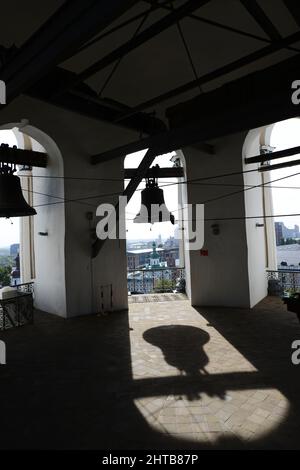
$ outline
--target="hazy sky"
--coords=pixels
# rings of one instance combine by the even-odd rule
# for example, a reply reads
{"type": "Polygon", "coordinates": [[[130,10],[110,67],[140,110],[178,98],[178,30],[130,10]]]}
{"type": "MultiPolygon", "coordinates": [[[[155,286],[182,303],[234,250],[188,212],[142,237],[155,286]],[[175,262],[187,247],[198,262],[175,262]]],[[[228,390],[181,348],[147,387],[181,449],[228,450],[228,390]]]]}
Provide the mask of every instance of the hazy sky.
{"type": "MultiPolygon", "coordinates": [[[[290,175],[299,172],[298,175],[291,177],[274,184],[286,187],[281,189],[277,188],[273,188],[273,198],[274,214],[300,213],[300,206],[299,202],[300,190],[292,187],[300,187],[300,166],[295,166],[290,168],[273,171],[271,174],[271,180],[290,175]]],[[[126,213],[127,225],[127,235],[128,239],[146,239],[157,238],[160,233],[163,238],[167,238],[174,233],[174,226],[169,222],[155,224],[151,226],[150,224],[134,224],[132,220],[139,211],[141,199],[141,194],[138,190],[132,198],[127,207],[126,213]]],[[[292,119],[276,124],[271,137],[271,145],[277,150],[296,146],[300,146],[300,119],[292,119]]],[[[9,246],[10,244],[19,242],[19,218],[8,220],[0,218],[0,247],[9,246]]],[[[176,211],[178,198],[178,185],[169,186],[164,189],[165,202],[170,211],[176,211]]],[[[126,168],[137,167],[145,152],[144,151],[129,155],[126,159],[125,164],[126,168]]],[[[2,130],[0,133],[0,142],[9,143],[10,146],[16,144],[16,140],[12,132],[2,130]]],[[[162,167],[173,166],[173,162],[169,162],[174,152],[158,157],[153,164],[158,164],[162,167]]],[[[284,222],[286,226],[292,227],[296,224],[300,225],[300,216],[295,217],[281,217],[276,219],[284,222]]],[[[175,179],[163,180],[159,180],[160,186],[177,181],[175,179]]],[[[146,186],[144,180],[138,189],[142,189],[146,186]]],[[[289,159],[300,159],[299,154],[294,157],[289,157],[289,159]]],[[[276,164],[283,160],[277,160],[276,164]]],[[[175,217],[178,214],[174,212],[175,217]]]]}
{"type": "MultiPolygon", "coordinates": [[[[280,189],[274,188],[272,192],[273,196],[273,201],[274,215],[279,214],[300,213],[300,205],[299,201],[300,195],[300,189],[293,189],[293,187],[300,187],[300,165],[284,169],[271,171],[271,180],[299,173],[298,175],[285,179],[273,184],[279,186],[290,187],[288,188],[280,189]]],[[[271,136],[271,146],[276,147],[275,151],[293,147],[300,146],[300,119],[292,119],[276,124],[276,125],[271,136]]],[[[275,220],[283,221],[287,227],[291,228],[296,224],[300,226],[300,216],[295,217],[284,217],[276,218],[275,220]]],[[[299,160],[300,158],[299,154],[292,157],[287,157],[284,159],[275,160],[273,164],[282,162],[287,160],[299,160]]]]}

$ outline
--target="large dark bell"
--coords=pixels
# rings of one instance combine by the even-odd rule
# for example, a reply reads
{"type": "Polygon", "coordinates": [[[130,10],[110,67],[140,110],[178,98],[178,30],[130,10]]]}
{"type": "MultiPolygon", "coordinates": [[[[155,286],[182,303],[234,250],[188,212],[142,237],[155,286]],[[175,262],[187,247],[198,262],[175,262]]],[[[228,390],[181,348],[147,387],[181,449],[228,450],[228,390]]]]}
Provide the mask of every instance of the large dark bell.
{"type": "Polygon", "coordinates": [[[0,217],[10,218],[13,217],[21,217],[35,215],[36,213],[35,209],[28,205],[23,196],[20,182],[20,178],[14,175],[0,174],[0,217]]]}
{"type": "Polygon", "coordinates": [[[150,180],[147,184],[146,188],[141,192],[141,202],[142,206],[139,212],[135,218],[133,223],[146,223],[165,222],[170,221],[173,225],[175,222],[175,217],[168,210],[165,203],[164,198],[163,190],[158,187],[157,183],[150,180]],[[152,205],[160,206],[161,210],[156,212],[152,205]]]}

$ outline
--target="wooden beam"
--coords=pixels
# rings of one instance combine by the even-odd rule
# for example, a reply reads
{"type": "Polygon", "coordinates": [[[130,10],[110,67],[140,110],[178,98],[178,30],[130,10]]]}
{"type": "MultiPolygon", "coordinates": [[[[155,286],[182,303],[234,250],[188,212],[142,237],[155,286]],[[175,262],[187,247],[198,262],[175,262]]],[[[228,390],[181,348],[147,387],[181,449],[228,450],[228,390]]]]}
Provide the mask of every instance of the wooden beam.
{"type": "Polygon", "coordinates": [[[6,163],[10,163],[20,165],[24,165],[33,167],[37,167],[46,168],[47,166],[47,154],[45,153],[29,150],[25,150],[19,149],[15,147],[10,147],[6,144],[0,144],[0,162],[6,163]]]}
{"type": "Polygon", "coordinates": [[[297,32],[291,35],[241,58],[230,63],[216,70],[203,75],[197,79],[193,80],[171,90],[156,97],[146,101],[134,107],[131,113],[127,113],[117,120],[119,121],[123,119],[127,118],[135,113],[151,108],[166,101],[174,98],[180,95],[196,88],[200,85],[200,87],[214,80],[218,79],[243,67],[255,62],[295,43],[300,40],[300,32],[297,32]]]}
{"type": "MultiPolygon", "coordinates": [[[[151,167],[147,172],[145,176],[145,178],[176,178],[183,177],[184,175],[184,171],[182,167],[173,167],[159,168],[151,167]]],[[[137,173],[137,169],[135,168],[126,168],[124,171],[124,179],[131,179],[135,177],[137,173]]]]}
{"type": "Polygon", "coordinates": [[[182,18],[209,2],[211,0],[188,0],[188,1],[140,33],[104,57],[94,63],[81,73],[78,76],[78,80],[70,83],[66,86],[69,90],[78,83],[84,81],[116,61],[117,60],[151,39],[173,25],[182,18]]]}
{"type": "Polygon", "coordinates": [[[297,76],[300,64],[300,53],[298,55],[265,69],[229,83],[213,91],[200,95],[196,98],[171,108],[167,112],[172,130],[156,135],[92,156],[91,163],[96,164],[154,146],[159,154],[161,154],[191,146],[199,142],[214,139],[237,132],[245,131],[300,115],[300,107],[293,104],[291,99],[292,93],[291,85],[297,76]]]}
{"type": "Polygon", "coordinates": [[[282,150],[264,154],[256,155],[258,156],[249,157],[244,160],[246,164],[261,163],[273,160],[295,155],[300,154],[300,146],[295,147],[282,150]]]}
{"type": "MultiPolygon", "coordinates": [[[[135,174],[126,187],[122,195],[127,197],[127,203],[129,201],[138,187],[140,183],[145,177],[149,168],[153,162],[157,155],[155,148],[153,147],[147,151],[135,173],[135,174]]],[[[96,257],[102,248],[106,240],[101,240],[97,238],[92,247],[92,258],[96,257]]],[[[115,208],[117,219],[118,223],[118,213],[119,203],[115,204],[115,208]]]]}
{"type": "Polygon", "coordinates": [[[7,88],[7,101],[10,101],[31,86],[48,73],[51,68],[67,59],[75,53],[78,48],[110,24],[135,4],[139,0],[84,0],[67,0],[21,47],[11,60],[0,69],[0,78],[5,81],[7,88]]]}
{"type": "Polygon", "coordinates": [[[264,11],[257,2],[256,0],[240,0],[244,7],[266,34],[272,41],[277,41],[281,39],[281,35],[280,34],[264,11]]]}

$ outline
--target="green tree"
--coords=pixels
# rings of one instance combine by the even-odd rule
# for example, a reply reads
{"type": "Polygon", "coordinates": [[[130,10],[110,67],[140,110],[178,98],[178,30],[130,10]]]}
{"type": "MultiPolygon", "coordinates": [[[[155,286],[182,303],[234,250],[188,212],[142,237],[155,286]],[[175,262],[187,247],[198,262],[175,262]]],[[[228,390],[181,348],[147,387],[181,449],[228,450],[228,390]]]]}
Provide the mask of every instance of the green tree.
{"type": "Polygon", "coordinates": [[[163,280],[157,280],[155,283],[155,289],[154,289],[156,292],[161,291],[169,290],[173,288],[173,284],[171,280],[165,279],[161,279],[163,280]]]}
{"type": "Polygon", "coordinates": [[[5,286],[11,285],[10,284],[10,276],[12,268],[13,267],[6,265],[8,266],[0,266],[0,285],[5,286]]]}

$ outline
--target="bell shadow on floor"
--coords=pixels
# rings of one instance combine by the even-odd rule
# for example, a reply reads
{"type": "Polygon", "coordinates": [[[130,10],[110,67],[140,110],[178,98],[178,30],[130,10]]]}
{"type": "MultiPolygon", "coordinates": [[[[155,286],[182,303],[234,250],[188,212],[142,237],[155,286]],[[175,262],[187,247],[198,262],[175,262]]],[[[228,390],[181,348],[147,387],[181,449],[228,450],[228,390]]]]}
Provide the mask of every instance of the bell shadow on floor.
{"type": "Polygon", "coordinates": [[[164,355],[165,361],[170,365],[177,368],[181,374],[190,375],[194,376],[203,373],[207,374],[205,368],[209,361],[208,357],[203,348],[210,338],[209,334],[205,331],[196,327],[184,325],[164,325],[158,327],[152,328],[145,331],[143,335],[144,340],[151,344],[160,348],[164,355]]]}
{"type": "MultiPolygon", "coordinates": [[[[205,331],[196,327],[185,325],[164,325],[158,327],[152,328],[145,331],[143,335],[144,340],[153,345],[161,349],[165,360],[170,365],[178,369],[181,375],[185,375],[191,377],[199,377],[204,374],[207,375],[206,367],[209,361],[209,359],[203,348],[210,338],[209,334],[205,331]]],[[[199,394],[188,393],[187,397],[191,400],[199,398],[199,394]]]]}

